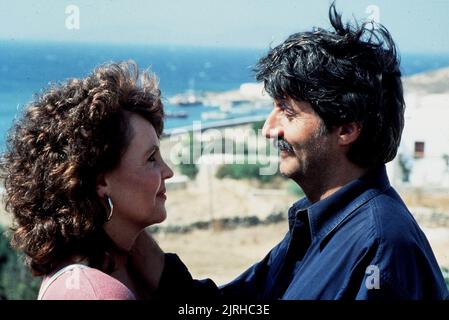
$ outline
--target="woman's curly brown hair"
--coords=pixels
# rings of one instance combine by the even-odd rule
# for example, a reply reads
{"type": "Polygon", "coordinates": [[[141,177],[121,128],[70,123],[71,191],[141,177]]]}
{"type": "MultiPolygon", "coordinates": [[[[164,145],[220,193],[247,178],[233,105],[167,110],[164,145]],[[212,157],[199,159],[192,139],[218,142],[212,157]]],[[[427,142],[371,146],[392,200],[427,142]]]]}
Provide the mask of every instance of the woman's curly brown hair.
{"type": "Polygon", "coordinates": [[[20,119],[16,121],[8,136],[7,149],[2,160],[1,167],[5,185],[5,206],[14,217],[12,245],[25,253],[27,264],[35,275],[49,274],[62,262],[73,255],[80,255],[88,260],[90,265],[98,267],[105,265],[109,243],[102,227],[109,213],[96,192],[96,179],[99,174],[107,172],[117,166],[131,138],[128,120],[130,113],[137,113],[151,122],[159,137],[163,129],[163,108],[156,78],[145,72],[139,75],[136,63],[130,62],[104,65],[96,68],[91,75],[83,79],[73,79],[61,84],[54,85],[28,105],[20,119]]]}

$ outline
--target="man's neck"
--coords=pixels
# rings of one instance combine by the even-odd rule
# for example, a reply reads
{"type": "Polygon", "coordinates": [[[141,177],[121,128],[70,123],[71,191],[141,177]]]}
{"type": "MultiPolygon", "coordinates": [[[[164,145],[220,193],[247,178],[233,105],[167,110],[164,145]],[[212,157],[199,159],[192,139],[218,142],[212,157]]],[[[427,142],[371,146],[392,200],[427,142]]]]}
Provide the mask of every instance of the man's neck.
{"type": "Polygon", "coordinates": [[[332,195],[345,185],[367,173],[370,169],[361,168],[351,164],[347,164],[345,165],[333,166],[332,170],[322,171],[318,174],[314,175],[310,175],[307,177],[301,177],[293,180],[300,185],[308,199],[313,203],[320,201],[332,195]]]}

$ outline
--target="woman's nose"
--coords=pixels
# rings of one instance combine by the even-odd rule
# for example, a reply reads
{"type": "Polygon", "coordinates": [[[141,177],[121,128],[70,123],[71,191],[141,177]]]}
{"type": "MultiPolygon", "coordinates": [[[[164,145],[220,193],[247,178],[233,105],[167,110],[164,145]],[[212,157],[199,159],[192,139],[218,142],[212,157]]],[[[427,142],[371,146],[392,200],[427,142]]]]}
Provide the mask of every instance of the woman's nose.
{"type": "Polygon", "coordinates": [[[172,169],[169,167],[165,161],[163,161],[163,167],[162,178],[164,179],[168,179],[172,177],[173,177],[174,173],[172,169]]]}
{"type": "Polygon", "coordinates": [[[262,134],[268,139],[273,138],[279,138],[283,137],[283,130],[280,125],[279,120],[279,112],[275,107],[270,114],[268,116],[265,122],[262,130],[262,134]]]}

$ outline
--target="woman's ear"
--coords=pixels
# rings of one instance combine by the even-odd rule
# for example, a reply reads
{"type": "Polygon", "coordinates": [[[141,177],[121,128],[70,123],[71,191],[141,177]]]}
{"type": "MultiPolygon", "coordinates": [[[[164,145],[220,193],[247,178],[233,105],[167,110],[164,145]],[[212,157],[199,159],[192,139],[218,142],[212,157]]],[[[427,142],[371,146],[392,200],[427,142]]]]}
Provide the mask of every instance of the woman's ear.
{"type": "Polygon", "coordinates": [[[355,122],[349,122],[351,123],[344,124],[339,127],[338,128],[338,141],[341,146],[347,146],[355,142],[359,136],[361,131],[361,126],[359,123],[355,122]]]}
{"type": "Polygon", "coordinates": [[[101,198],[103,198],[107,196],[108,194],[108,185],[105,178],[105,174],[99,174],[96,179],[96,189],[97,195],[101,198]]]}

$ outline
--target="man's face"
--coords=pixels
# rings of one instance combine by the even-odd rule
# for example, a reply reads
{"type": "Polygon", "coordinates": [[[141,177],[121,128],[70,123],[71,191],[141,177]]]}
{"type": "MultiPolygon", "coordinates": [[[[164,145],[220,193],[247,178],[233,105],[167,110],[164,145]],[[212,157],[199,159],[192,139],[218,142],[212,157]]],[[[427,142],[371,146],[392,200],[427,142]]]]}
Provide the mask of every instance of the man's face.
{"type": "Polygon", "coordinates": [[[263,128],[263,134],[268,138],[277,138],[280,151],[280,173],[298,182],[304,178],[309,179],[316,176],[317,180],[323,172],[329,170],[329,163],[332,167],[332,160],[335,155],[337,143],[335,137],[331,134],[326,133],[322,120],[314,111],[311,105],[306,102],[299,102],[289,98],[285,100],[274,100],[274,109],[268,117],[263,128]]]}

